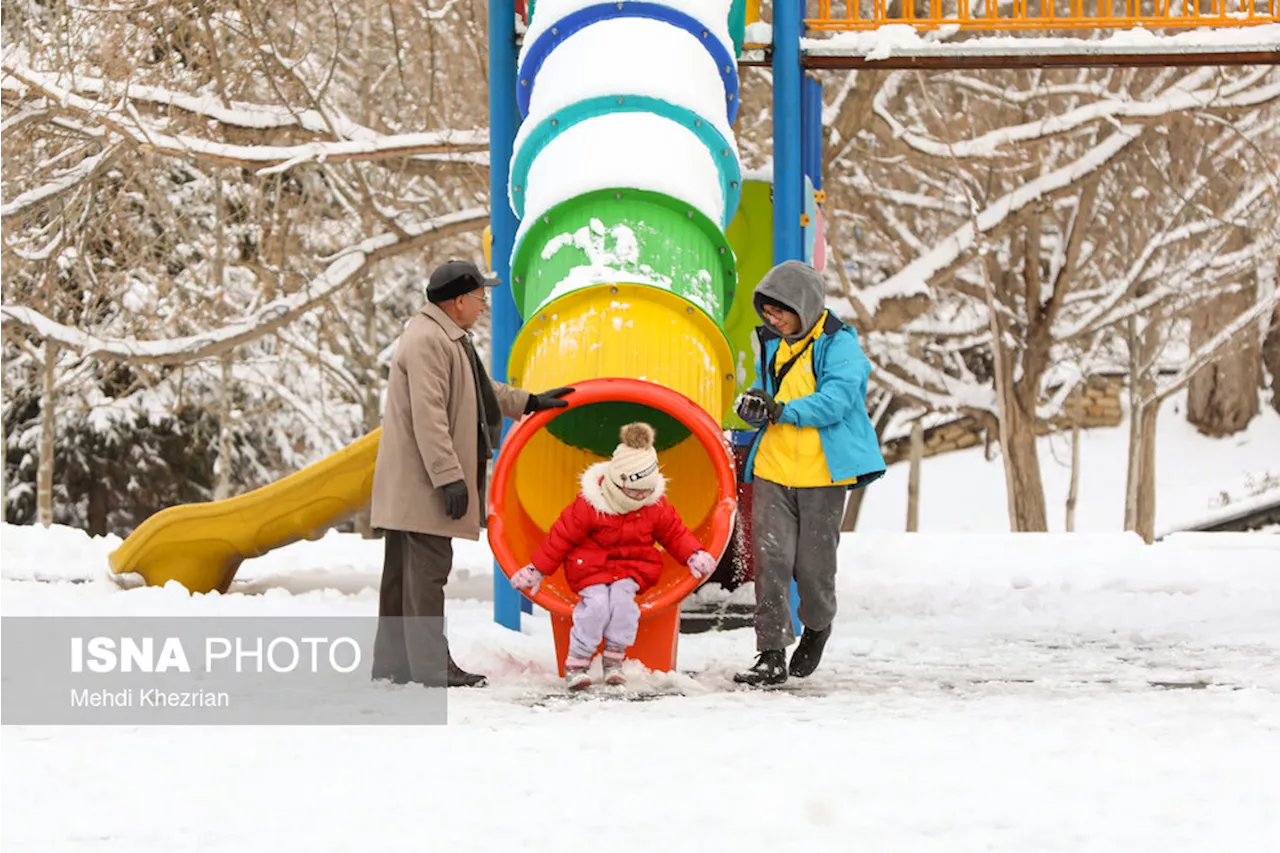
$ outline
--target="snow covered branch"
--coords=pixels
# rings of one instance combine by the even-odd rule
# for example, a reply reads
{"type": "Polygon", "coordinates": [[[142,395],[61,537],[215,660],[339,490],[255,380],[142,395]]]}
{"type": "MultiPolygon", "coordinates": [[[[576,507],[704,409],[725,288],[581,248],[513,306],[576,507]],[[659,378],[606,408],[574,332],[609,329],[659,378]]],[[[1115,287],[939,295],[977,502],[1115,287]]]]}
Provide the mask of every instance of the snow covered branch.
{"type": "Polygon", "coordinates": [[[1280,291],[1275,291],[1255,302],[1250,309],[1240,314],[1208,341],[1192,353],[1178,372],[1166,382],[1162,381],[1157,392],[1143,401],[1144,406],[1157,404],[1181,389],[1204,367],[1214,359],[1220,351],[1232,343],[1236,337],[1245,332],[1256,333],[1258,321],[1269,314],[1280,301],[1280,291]]]}
{"type": "Polygon", "coordinates": [[[144,151],[258,170],[259,174],[282,172],[296,165],[309,162],[337,162],[410,157],[423,154],[446,155],[481,151],[488,146],[487,131],[453,131],[370,136],[331,142],[313,142],[294,145],[237,145],[212,142],[185,135],[170,135],[143,123],[126,100],[117,108],[83,97],[57,85],[44,75],[21,66],[5,64],[2,70],[23,84],[36,90],[62,107],[86,117],[128,139],[144,151]]]}
{"type": "Polygon", "coordinates": [[[54,321],[34,309],[6,304],[0,307],[0,325],[22,329],[87,357],[141,364],[179,365],[219,356],[241,345],[287,325],[321,302],[354,283],[378,261],[418,249],[436,240],[480,229],[489,221],[487,208],[471,208],[406,228],[407,239],[391,233],[369,238],[341,252],[325,269],[298,292],[265,305],[251,316],[213,331],[169,340],[141,341],[98,337],[54,321]]]}
{"type": "MultiPolygon", "coordinates": [[[[1130,264],[1123,277],[1108,286],[1104,298],[1094,303],[1084,315],[1073,319],[1067,327],[1055,330],[1055,338],[1066,341],[1092,334],[1098,328],[1117,323],[1148,308],[1166,296],[1170,285],[1166,283],[1141,301],[1125,306],[1123,302],[1131,296],[1136,285],[1143,280],[1153,259],[1163,250],[1180,243],[1191,241],[1221,228],[1223,220],[1229,222],[1242,215],[1266,192],[1266,184],[1259,183],[1241,195],[1223,217],[1206,218],[1174,228],[1167,227],[1158,234],[1147,240],[1140,254],[1130,264]]],[[[1205,181],[1197,181],[1197,190],[1205,181]]],[[[1183,273],[1190,268],[1184,263],[1183,273]]]]}
{"type": "Polygon", "coordinates": [[[1280,98],[1280,82],[1251,88],[1261,77],[1255,74],[1234,86],[1198,88],[1210,82],[1214,70],[1201,69],[1184,78],[1168,91],[1150,100],[1133,100],[1114,96],[1062,113],[999,129],[968,140],[952,143],[909,131],[895,116],[882,95],[875,102],[875,114],[890,128],[894,135],[916,151],[930,156],[949,159],[990,158],[997,156],[1004,148],[1068,133],[1097,122],[1113,123],[1124,120],[1148,120],[1191,109],[1233,109],[1258,106],[1280,98]]]}
{"type": "MultiPolygon", "coordinates": [[[[21,73],[19,79],[39,86],[39,91],[58,90],[99,97],[111,97],[113,86],[120,89],[119,95],[122,101],[167,106],[232,127],[258,130],[296,128],[320,135],[331,136],[330,126],[343,139],[376,139],[382,137],[380,133],[341,116],[325,116],[315,109],[295,110],[280,106],[233,101],[226,107],[216,95],[188,95],[157,86],[142,85],[126,82],[121,84],[99,78],[76,75],[74,79],[65,81],[61,75],[40,72],[21,65],[14,65],[21,73]]],[[[21,95],[25,87],[18,79],[5,79],[0,87],[5,92],[21,95]]]]}
{"type": "Polygon", "coordinates": [[[878,335],[867,338],[867,354],[873,365],[872,381],[894,394],[912,399],[934,411],[956,411],[994,413],[996,409],[994,389],[951,375],[911,354],[906,344],[893,341],[894,336],[878,335]]]}
{"type": "Polygon", "coordinates": [[[0,217],[7,219],[17,216],[38,205],[42,204],[90,181],[104,170],[120,151],[120,144],[115,144],[97,154],[85,158],[73,167],[64,171],[52,181],[22,193],[11,201],[0,206],[0,217]]]}
{"type": "Polygon", "coordinates": [[[1063,191],[1103,167],[1143,133],[1143,126],[1123,126],[1077,160],[1025,184],[995,201],[935,245],[933,249],[923,254],[882,283],[862,290],[855,290],[853,295],[874,316],[881,301],[888,298],[928,294],[930,281],[939,274],[958,263],[976,245],[978,233],[989,234],[1012,216],[1030,205],[1063,191]]]}

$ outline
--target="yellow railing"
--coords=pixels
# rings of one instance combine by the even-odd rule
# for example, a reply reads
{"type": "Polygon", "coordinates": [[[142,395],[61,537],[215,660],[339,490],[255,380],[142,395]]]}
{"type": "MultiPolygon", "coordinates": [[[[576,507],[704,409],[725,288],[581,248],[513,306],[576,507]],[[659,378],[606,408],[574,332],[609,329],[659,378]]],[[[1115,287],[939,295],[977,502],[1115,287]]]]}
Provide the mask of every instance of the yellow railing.
{"type": "Polygon", "coordinates": [[[1113,28],[1215,28],[1280,23],[1280,0],[1002,0],[863,0],[817,0],[818,16],[805,21],[810,31],[846,31],[869,30],[890,24],[914,26],[918,31],[953,26],[969,31],[1062,30],[1113,28]]]}

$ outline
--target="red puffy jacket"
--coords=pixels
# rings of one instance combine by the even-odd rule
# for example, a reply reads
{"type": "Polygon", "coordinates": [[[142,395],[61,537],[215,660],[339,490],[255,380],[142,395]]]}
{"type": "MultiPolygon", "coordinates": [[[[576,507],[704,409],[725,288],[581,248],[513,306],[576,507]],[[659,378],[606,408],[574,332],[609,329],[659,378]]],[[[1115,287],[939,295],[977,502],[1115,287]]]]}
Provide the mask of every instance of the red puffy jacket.
{"type": "Polygon", "coordinates": [[[635,579],[641,592],[655,585],[661,573],[661,555],[654,546],[657,541],[682,565],[702,546],[683,523],[674,507],[658,489],[656,502],[622,515],[614,514],[605,501],[601,485],[606,462],[593,465],[583,477],[582,490],[574,501],[561,514],[532,558],[531,564],[545,575],[551,575],[564,563],[567,583],[575,593],[592,584],[609,583],[628,577],[635,579]]]}

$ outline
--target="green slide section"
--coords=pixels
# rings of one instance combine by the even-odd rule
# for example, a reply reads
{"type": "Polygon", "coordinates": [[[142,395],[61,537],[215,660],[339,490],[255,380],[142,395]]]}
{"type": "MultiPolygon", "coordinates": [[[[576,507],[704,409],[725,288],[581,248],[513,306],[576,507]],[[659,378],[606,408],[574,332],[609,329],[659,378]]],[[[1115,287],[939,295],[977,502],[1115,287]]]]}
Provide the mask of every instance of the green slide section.
{"type": "Polygon", "coordinates": [[[635,275],[634,281],[654,281],[692,302],[722,327],[735,293],[735,262],[727,240],[717,225],[692,206],[661,193],[617,187],[583,194],[553,207],[527,230],[512,256],[513,295],[518,309],[526,319],[554,297],[590,282],[574,270],[601,265],[635,275]]]}

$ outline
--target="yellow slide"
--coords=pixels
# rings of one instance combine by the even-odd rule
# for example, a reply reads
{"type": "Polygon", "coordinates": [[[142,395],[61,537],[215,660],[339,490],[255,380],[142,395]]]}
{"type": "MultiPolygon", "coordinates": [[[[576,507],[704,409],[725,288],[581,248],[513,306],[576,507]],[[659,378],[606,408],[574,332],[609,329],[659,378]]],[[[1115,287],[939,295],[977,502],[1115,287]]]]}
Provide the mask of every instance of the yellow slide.
{"type": "Polygon", "coordinates": [[[137,572],[148,585],[162,585],[174,579],[193,593],[226,592],[241,562],[298,540],[320,538],[325,530],[369,505],[381,429],[366,435],[345,448],[285,478],[248,493],[221,501],[174,506],[149,517],[108,557],[113,573],[137,572]]]}

